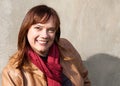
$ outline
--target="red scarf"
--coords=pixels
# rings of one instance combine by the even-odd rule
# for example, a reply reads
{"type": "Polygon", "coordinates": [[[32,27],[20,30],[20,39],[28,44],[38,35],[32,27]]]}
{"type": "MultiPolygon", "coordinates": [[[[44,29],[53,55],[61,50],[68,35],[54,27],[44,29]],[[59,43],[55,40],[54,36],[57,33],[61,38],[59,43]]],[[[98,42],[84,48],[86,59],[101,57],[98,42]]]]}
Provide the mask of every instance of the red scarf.
{"type": "Polygon", "coordinates": [[[43,61],[41,57],[31,49],[29,49],[27,54],[32,63],[38,67],[46,76],[47,78],[48,86],[63,86],[61,85],[62,81],[62,77],[61,79],[62,72],[62,68],[60,64],[60,60],[59,53],[57,45],[53,44],[49,51],[48,56],[47,62],[43,61]]]}

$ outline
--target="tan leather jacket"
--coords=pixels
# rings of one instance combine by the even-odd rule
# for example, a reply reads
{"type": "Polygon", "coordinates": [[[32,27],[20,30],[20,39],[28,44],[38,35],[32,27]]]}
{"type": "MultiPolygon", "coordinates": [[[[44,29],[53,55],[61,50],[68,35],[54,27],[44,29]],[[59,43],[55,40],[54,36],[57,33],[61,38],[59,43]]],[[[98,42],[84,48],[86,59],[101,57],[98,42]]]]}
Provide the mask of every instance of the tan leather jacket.
{"type": "MultiPolygon", "coordinates": [[[[69,42],[65,39],[60,39],[60,43],[59,43],[61,47],[58,49],[60,49],[61,57],[61,64],[63,68],[63,72],[71,81],[73,85],[74,86],[91,86],[90,83],[90,82],[87,76],[87,71],[84,67],[82,63],[81,57],[80,56],[73,46],[72,46],[70,42],[69,42]]],[[[36,69],[31,74],[30,72],[18,69],[15,69],[12,64],[11,66],[9,63],[8,63],[6,67],[3,69],[2,76],[2,86],[47,86],[47,84],[45,76],[34,64],[32,64],[32,68],[36,69]]]]}

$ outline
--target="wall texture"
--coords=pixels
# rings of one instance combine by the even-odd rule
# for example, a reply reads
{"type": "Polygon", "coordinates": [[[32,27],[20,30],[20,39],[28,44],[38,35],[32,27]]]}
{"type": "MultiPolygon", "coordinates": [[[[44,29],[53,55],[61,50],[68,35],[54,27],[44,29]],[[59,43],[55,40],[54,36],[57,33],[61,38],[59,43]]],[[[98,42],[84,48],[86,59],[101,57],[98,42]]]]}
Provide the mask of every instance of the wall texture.
{"type": "Polygon", "coordinates": [[[83,60],[85,65],[89,71],[89,77],[92,83],[92,86],[119,86],[120,84],[120,72],[119,74],[120,68],[120,17],[120,0],[58,0],[8,0],[0,0],[0,75],[3,68],[6,64],[9,58],[17,48],[17,37],[20,25],[27,11],[32,7],[39,4],[46,4],[56,9],[61,19],[61,28],[62,32],[61,37],[67,38],[73,44],[80,54],[83,60]]]}

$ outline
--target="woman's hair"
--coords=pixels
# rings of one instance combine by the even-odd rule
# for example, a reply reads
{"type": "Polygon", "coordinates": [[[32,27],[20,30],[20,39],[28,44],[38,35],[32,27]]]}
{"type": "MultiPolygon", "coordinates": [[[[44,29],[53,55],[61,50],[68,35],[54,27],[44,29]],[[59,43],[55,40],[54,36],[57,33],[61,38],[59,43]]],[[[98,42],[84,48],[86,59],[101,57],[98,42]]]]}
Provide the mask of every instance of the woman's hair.
{"type": "Polygon", "coordinates": [[[50,18],[51,17],[53,17],[53,21],[55,25],[56,30],[56,34],[54,42],[58,44],[58,43],[60,36],[60,20],[58,15],[56,11],[52,8],[45,5],[40,5],[36,6],[30,9],[26,15],[24,19],[20,28],[20,30],[18,36],[18,50],[16,54],[11,57],[14,58],[15,56],[15,60],[14,63],[17,63],[17,67],[22,67],[23,65],[23,67],[28,64],[28,62],[27,58],[25,54],[27,48],[30,46],[27,39],[27,34],[30,27],[34,24],[39,23],[43,23],[47,22],[50,18]]]}

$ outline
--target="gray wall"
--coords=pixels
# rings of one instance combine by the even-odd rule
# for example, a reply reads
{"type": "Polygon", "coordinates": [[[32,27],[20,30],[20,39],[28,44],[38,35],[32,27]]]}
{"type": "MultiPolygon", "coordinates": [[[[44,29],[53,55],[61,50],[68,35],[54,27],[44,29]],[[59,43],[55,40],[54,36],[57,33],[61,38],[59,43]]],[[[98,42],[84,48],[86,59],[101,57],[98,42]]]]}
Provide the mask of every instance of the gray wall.
{"type": "Polygon", "coordinates": [[[92,83],[92,86],[120,86],[120,56],[120,0],[58,0],[7,0],[0,0],[0,73],[7,62],[9,58],[17,48],[17,37],[20,25],[27,11],[32,7],[38,4],[46,4],[52,7],[57,10],[61,19],[61,28],[62,32],[61,37],[67,38],[73,44],[80,54],[85,65],[89,72],[89,77],[92,83]]]}

